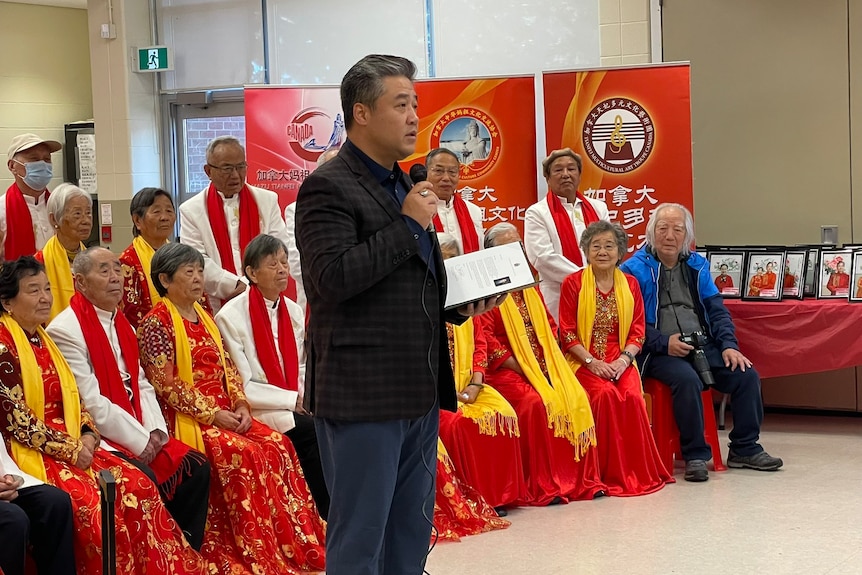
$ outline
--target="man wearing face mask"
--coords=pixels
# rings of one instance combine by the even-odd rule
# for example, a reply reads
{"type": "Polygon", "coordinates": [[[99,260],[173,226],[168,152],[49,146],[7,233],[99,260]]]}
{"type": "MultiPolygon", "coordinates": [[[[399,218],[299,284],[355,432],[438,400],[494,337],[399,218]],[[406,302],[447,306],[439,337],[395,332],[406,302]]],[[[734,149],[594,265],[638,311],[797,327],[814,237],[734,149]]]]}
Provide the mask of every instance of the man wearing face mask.
{"type": "Polygon", "coordinates": [[[53,230],[49,221],[47,205],[48,192],[47,186],[53,176],[51,154],[63,148],[58,141],[46,140],[34,134],[27,133],[13,137],[8,153],[7,167],[14,177],[15,181],[0,199],[0,260],[13,260],[24,255],[32,255],[42,248],[53,235],[53,230]]]}

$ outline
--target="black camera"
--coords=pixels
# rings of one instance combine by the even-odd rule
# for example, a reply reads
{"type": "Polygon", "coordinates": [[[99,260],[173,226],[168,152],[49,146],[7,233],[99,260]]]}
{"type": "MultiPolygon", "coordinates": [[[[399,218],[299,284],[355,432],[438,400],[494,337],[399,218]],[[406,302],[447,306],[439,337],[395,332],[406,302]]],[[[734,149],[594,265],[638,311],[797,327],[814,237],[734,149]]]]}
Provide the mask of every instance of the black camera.
{"type": "Polygon", "coordinates": [[[707,358],[702,348],[709,342],[708,336],[702,332],[698,331],[687,334],[681,334],[679,340],[695,348],[690,352],[689,357],[705,388],[715,385],[715,381],[707,358]]]}

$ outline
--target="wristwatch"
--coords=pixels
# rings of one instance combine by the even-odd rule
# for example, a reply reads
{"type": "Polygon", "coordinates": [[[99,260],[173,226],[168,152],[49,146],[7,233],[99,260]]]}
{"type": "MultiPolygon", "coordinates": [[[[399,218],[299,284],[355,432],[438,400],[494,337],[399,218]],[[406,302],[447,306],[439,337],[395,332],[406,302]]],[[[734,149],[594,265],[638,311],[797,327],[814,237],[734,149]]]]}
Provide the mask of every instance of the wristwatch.
{"type": "Polygon", "coordinates": [[[586,358],[585,358],[583,362],[586,366],[587,365],[591,364],[594,360],[595,359],[591,356],[590,356],[586,358]]]}
{"type": "Polygon", "coordinates": [[[625,356],[629,358],[631,363],[634,363],[635,359],[635,356],[631,353],[625,350],[624,349],[621,353],[625,356]]]}

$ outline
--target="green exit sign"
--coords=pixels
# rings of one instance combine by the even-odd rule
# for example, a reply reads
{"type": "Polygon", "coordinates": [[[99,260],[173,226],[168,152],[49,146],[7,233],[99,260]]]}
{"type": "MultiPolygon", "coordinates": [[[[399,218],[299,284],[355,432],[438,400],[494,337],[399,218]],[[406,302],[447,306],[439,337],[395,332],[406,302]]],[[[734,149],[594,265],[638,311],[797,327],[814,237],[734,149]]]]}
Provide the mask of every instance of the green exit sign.
{"type": "Polygon", "coordinates": [[[151,47],[136,48],[136,72],[156,72],[169,70],[173,70],[173,66],[172,55],[166,46],[149,46],[151,47]]]}

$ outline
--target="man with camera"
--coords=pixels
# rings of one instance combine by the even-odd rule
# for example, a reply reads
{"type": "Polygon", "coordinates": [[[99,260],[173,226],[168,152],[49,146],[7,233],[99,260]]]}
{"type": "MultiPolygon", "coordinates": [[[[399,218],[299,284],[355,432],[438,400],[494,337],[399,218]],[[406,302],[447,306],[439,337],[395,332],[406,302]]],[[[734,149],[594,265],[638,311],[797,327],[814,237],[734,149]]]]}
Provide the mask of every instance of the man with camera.
{"type": "Polygon", "coordinates": [[[621,269],[637,278],[643,295],[646,319],[646,342],[638,358],[644,377],[652,377],[671,387],[674,414],[680,433],[681,452],[685,463],[685,480],[699,482],[708,480],[707,462],[712,456],[710,446],[705,442],[701,391],[710,386],[732,397],[734,426],[730,434],[730,452],[726,461],[729,467],[773,471],[783,466],[782,459],[768,455],[758,443],[763,413],[759,376],[748,359],[739,350],[732,320],[710,275],[708,261],[690,249],[694,243],[694,228],[691,213],[680,204],[661,204],[655,210],[647,226],[647,244],[622,265],[621,269]]]}

